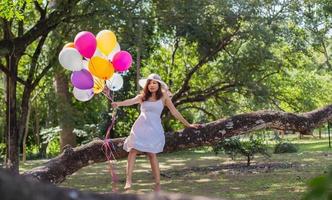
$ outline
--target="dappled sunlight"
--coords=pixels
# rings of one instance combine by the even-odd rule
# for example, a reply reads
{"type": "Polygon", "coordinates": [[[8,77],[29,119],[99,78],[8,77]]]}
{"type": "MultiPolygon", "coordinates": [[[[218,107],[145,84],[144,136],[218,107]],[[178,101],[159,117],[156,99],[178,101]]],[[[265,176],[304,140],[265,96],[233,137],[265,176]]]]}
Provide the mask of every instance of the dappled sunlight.
{"type": "Polygon", "coordinates": [[[185,163],[172,163],[174,164],[170,164],[170,166],[176,166],[174,167],[181,166],[185,166],[185,163]]]}
{"type": "Polygon", "coordinates": [[[270,196],[273,192],[274,191],[264,190],[260,190],[252,192],[251,191],[251,195],[254,196],[270,196]]]}
{"type": "Polygon", "coordinates": [[[161,164],[160,162],[160,168],[161,170],[165,170],[172,169],[172,166],[168,164],[161,164]]]}
{"type": "Polygon", "coordinates": [[[202,178],[204,179],[195,180],[195,182],[200,183],[204,183],[212,181],[213,180],[206,178],[202,178]]]}
{"type": "Polygon", "coordinates": [[[285,186],[285,184],[281,183],[274,183],[270,185],[271,190],[274,190],[279,189],[285,186]]]}
{"type": "Polygon", "coordinates": [[[148,193],[153,191],[151,186],[151,189],[140,189],[136,190],[136,193],[139,194],[143,194],[148,193]]]}
{"type": "Polygon", "coordinates": [[[306,149],[316,150],[324,148],[328,148],[328,144],[324,144],[318,143],[320,144],[310,145],[311,146],[306,149]]]}
{"type": "Polygon", "coordinates": [[[150,172],[148,170],[140,169],[134,169],[134,173],[145,173],[150,172]]]}
{"type": "Polygon", "coordinates": [[[85,175],[89,175],[87,176],[92,175],[97,175],[106,174],[104,172],[106,171],[103,171],[103,173],[101,173],[93,172],[95,173],[91,172],[86,172],[82,173],[85,175]]]}
{"type": "Polygon", "coordinates": [[[310,158],[305,158],[301,160],[307,162],[313,161],[316,161],[318,159],[310,158]]]}
{"type": "Polygon", "coordinates": [[[146,162],[147,163],[140,163],[139,166],[145,168],[151,168],[151,167],[150,163],[146,162]]]}
{"type": "Polygon", "coordinates": [[[139,185],[140,187],[149,186],[152,184],[150,183],[144,183],[145,181],[144,182],[140,180],[136,181],[141,183],[139,185]]]}
{"type": "Polygon", "coordinates": [[[200,159],[207,160],[220,160],[221,159],[220,156],[201,156],[200,159]]]}
{"type": "Polygon", "coordinates": [[[242,193],[234,193],[234,197],[239,198],[246,198],[246,195],[242,193]]]}
{"type": "Polygon", "coordinates": [[[49,161],[48,159],[43,159],[39,160],[27,160],[27,161],[23,163],[22,161],[20,164],[20,173],[24,172],[31,169],[42,165],[49,161]]]}
{"type": "Polygon", "coordinates": [[[183,162],[181,163],[188,161],[184,159],[168,159],[163,162],[176,163],[183,162]]]}
{"type": "MultiPolygon", "coordinates": [[[[262,156],[255,156],[253,163],[253,168],[246,168],[246,158],[239,156],[234,160],[223,154],[215,155],[211,150],[204,153],[204,149],[183,151],[174,153],[167,153],[158,155],[161,172],[161,186],[163,191],[229,199],[267,199],[271,200],[288,199],[300,199],[306,188],[307,180],[323,173],[327,170],[332,158],[332,152],[319,150],[327,143],[315,142],[311,144],[307,141],[300,145],[300,153],[273,154],[269,160],[262,156]],[[276,167],[256,169],[255,165],[263,165],[270,163],[280,163],[292,167],[276,167]],[[231,166],[228,168],[223,168],[226,166],[231,166]],[[313,151],[306,151],[310,149],[313,151]]],[[[83,168],[67,178],[60,186],[63,187],[76,188],[85,191],[90,191],[104,193],[110,193],[112,190],[112,183],[111,176],[108,170],[108,162],[102,162],[93,164],[83,168]]],[[[150,163],[146,156],[142,155],[137,158],[134,170],[133,179],[133,188],[127,193],[140,194],[147,193],[153,191],[154,181],[151,171],[150,163]]],[[[119,178],[118,186],[120,194],[124,192],[126,159],[119,159],[115,164],[117,174],[119,178]]],[[[31,168],[39,165],[47,160],[40,161],[29,161],[22,165],[22,169],[31,168]]]]}

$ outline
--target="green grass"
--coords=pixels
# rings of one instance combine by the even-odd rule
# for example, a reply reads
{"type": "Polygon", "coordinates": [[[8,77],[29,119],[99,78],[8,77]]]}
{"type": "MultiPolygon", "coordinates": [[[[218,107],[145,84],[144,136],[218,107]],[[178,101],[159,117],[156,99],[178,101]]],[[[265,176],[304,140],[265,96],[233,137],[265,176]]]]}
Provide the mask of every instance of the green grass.
{"type": "MultiPolygon", "coordinates": [[[[196,195],[229,199],[301,199],[306,189],[306,184],[308,180],[327,171],[332,160],[332,149],[328,148],[328,142],[326,138],[322,139],[308,138],[300,140],[291,136],[286,138],[299,146],[299,153],[287,154],[274,154],[269,158],[265,158],[261,156],[255,157],[253,164],[276,163],[291,163],[295,166],[291,168],[276,168],[256,169],[243,167],[239,168],[223,169],[217,167],[237,163],[245,163],[245,158],[239,157],[233,161],[223,154],[215,155],[211,148],[202,148],[172,153],[159,154],[159,160],[162,174],[166,174],[168,177],[162,176],[161,178],[162,190],[169,192],[184,193],[196,195]],[[215,167],[216,169],[211,169],[208,167],[215,167]]],[[[108,171],[106,163],[99,163],[84,168],[69,177],[59,186],[66,187],[77,188],[81,190],[105,193],[112,191],[111,177],[108,171]]],[[[136,163],[133,180],[134,183],[132,193],[144,193],[152,191],[153,183],[149,162],[144,156],[139,156],[136,163]]],[[[118,185],[119,192],[124,192],[122,188],[125,181],[125,171],[126,159],[116,161],[116,165],[118,174],[120,178],[118,185]]],[[[26,170],[38,165],[44,161],[29,161],[21,167],[26,170]]]]}

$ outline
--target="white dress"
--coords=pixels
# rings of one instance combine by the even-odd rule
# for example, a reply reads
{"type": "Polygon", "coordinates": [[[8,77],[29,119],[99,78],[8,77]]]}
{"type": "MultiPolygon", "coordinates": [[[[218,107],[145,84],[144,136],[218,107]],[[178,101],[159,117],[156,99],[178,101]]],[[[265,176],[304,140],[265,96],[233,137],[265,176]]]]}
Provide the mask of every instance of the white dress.
{"type": "Polygon", "coordinates": [[[138,118],[133,125],[130,134],[126,139],[122,148],[128,152],[133,148],[137,150],[142,152],[157,153],[162,152],[165,144],[165,137],[163,128],[161,122],[161,113],[164,107],[162,99],[155,101],[145,101],[141,103],[141,112],[138,118]]]}

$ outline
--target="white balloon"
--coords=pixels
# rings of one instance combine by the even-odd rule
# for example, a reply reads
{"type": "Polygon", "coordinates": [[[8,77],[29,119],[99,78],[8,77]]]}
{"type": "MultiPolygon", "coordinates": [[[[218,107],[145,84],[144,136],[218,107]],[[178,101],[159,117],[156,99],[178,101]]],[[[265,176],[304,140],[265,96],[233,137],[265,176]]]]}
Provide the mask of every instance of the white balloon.
{"type": "Polygon", "coordinates": [[[116,44],[114,48],[110,54],[108,55],[108,59],[111,61],[113,61],[113,58],[117,52],[118,54],[119,50],[120,52],[121,50],[120,46],[117,41],[116,44]]]}
{"type": "Polygon", "coordinates": [[[61,51],[58,58],[61,65],[65,68],[72,71],[78,71],[82,70],[83,66],[83,62],[82,64],[83,59],[77,49],[73,48],[65,48],[61,50],[61,51]]]}
{"type": "Polygon", "coordinates": [[[73,92],[74,97],[78,100],[84,102],[89,100],[94,96],[93,87],[92,89],[82,90],[74,87],[73,92]]]}
{"type": "Polygon", "coordinates": [[[114,73],[112,77],[108,80],[106,82],[107,87],[111,90],[113,91],[117,91],[121,89],[123,85],[123,79],[121,75],[117,73],[114,73]]]}
{"type": "Polygon", "coordinates": [[[82,61],[83,65],[83,69],[85,69],[89,71],[89,69],[88,65],[89,61],[88,60],[84,60],[82,61]]]}

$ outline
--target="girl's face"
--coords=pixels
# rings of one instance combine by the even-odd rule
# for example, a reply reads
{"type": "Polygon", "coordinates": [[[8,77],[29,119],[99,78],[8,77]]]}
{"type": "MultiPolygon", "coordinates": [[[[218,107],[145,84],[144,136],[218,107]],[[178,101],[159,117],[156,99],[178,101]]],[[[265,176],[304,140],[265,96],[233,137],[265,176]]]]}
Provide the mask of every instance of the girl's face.
{"type": "Polygon", "coordinates": [[[149,82],[148,89],[151,93],[157,92],[159,88],[159,85],[157,81],[152,80],[149,82]]]}

